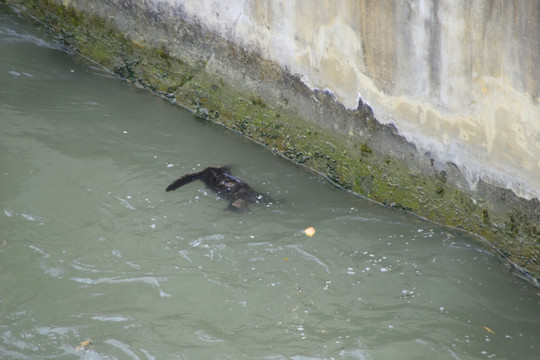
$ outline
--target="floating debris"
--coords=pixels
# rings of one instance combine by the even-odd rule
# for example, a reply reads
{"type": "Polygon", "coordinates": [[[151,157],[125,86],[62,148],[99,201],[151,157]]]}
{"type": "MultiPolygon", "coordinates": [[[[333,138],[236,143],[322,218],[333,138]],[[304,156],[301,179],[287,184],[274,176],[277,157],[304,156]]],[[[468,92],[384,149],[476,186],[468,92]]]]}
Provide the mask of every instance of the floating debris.
{"type": "Polygon", "coordinates": [[[306,236],[311,237],[315,234],[316,231],[314,227],[309,227],[305,229],[304,232],[306,236]]]}
{"type": "Polygon", "coordinates": [[[78,351],[84,348],[90,344],[91,344],[92,340],[90,339],[83,341],[76,347],[75,351],[78,351]]]}

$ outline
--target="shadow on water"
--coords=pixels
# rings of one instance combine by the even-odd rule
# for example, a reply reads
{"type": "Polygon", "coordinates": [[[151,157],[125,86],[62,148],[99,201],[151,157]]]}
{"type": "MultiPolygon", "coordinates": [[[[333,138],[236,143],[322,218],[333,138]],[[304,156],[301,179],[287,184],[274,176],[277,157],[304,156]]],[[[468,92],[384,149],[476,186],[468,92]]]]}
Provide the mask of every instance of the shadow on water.
{"type": "Polygon", "coordinates": [[[539,357],[538,340],[540,333],[540,294],[508,272],[495,255],[471,237],[359,199],[329,185],[324,180],[215,125],[194,119],[189,113],[68,55],[47,33],[6,7],[0,7],[0,124],[0,204],[0,358],[169,359],[532,359],[539,357]],[[255,207],[244,215],[223,210],[228,204],[198,182],[166,194],[165,187],[180,175],[218,164],[233,164],[233,173],[257,189],[283,202],[255,207]],[[312,225],[317,232],[309,238],[302,231],[312,225]]]}

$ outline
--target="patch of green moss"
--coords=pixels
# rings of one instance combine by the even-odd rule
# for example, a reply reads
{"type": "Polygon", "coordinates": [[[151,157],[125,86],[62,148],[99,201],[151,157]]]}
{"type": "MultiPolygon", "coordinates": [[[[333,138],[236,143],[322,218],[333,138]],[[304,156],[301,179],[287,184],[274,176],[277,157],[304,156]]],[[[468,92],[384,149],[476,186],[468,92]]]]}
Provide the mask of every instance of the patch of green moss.
{"type": "Polygon", "coordinates": [[[483,209],[482,212],[482,222],[487,225],[490,221],[489,220],[489,214],[487,210],[485,209],[483,209]]]}
{"type": "Polygon", "coordinates": [[[261,109],[266,109],[267,107],[267,106],[263,100],[262,98],[253,96],[251,98],[251,103],[255,106],[261,109]]]}
{"type": "Polygon", "coordinates": [[[372,152],[371,148],[365,143],[362,143],[360,148],[362,152],[362,153],[366,153],[371,154],[372,152]]]}

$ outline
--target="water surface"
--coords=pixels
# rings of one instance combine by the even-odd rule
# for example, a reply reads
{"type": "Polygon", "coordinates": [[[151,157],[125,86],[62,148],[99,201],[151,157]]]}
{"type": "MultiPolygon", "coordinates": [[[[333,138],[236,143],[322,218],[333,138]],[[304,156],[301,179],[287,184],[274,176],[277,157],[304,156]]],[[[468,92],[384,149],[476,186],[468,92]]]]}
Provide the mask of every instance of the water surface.
{"type": "Polygon", "coordinates": [[[215,125],[193,118],[189,113],[94,66],[67,53],[57,40],[6,6],[0,7],[0,348],[0,359],[477,359],[537,359],[540,355],[540,292],[511,274],[487,248],[475,238],[360,199],[333,187],[324,180],[215,125]],[[247,215],[224,211],[228,201],[218,198],[198,182],[166,194],[165,187],[182,174],[217,164],[232,164],[234,174],[281,202],[266,206],[254,206],[247,215]],[[314,225],[317,234],[308,238],[301,230],[314,225]],[[91,339],[89,346],[76,350],[79,343],[91,339]]]}

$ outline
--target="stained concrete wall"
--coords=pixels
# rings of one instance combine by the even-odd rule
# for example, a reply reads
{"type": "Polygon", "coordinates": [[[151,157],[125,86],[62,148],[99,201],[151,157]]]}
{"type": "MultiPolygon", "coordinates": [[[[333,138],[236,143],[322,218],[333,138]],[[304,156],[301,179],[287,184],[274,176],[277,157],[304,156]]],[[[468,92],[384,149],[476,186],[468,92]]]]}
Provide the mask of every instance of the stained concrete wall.
{"type": "Polygon", "coordinates": [[[376,118],[383,123],[392,122],[403,136],[442,162],[452,161],[466,173],[471,186],[475,186],[479,179],[507,188],[526,198],[540,197],[540,0],[424,0],[408,1],[392,0],[376,1],[362,0],[340,1],[274,1],[184,1],[166,1],[170,6],[181,6],[189,17],[225,37],[297,73],[311,89],[329,89],[346,108],[356,109],[359,96],[373,108],[376,118]]]}
{"type": "Polygon", "coordinates": [[[430,219],[480,234],[536,284],[540,284],[540,107],[539,103],[540,55],[540,2],[536,0],[444,0],[268,1],[122,0],[2,0],[17,4],[57,32],[68,45],[125,78],[190,109],[199,116],[219,123],[264,145],[275,152],[318,171],[345,188],[395,208],[408,210],[430,219]]]}

